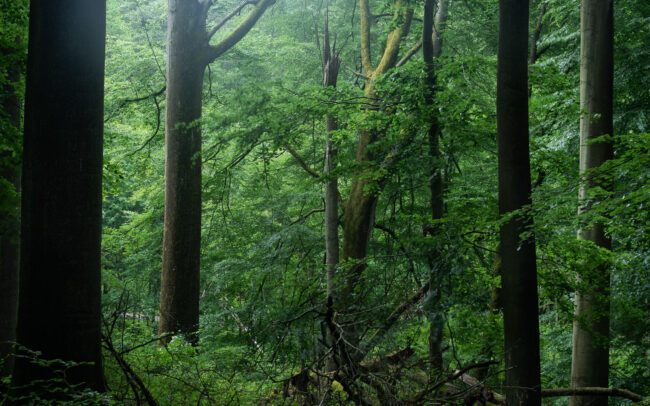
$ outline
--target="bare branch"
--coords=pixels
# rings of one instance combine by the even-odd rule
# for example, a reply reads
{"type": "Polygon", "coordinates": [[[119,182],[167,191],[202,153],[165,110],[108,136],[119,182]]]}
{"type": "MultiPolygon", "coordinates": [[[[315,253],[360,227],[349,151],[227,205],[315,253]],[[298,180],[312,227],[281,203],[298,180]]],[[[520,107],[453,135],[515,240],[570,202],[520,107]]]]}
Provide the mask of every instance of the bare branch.
{"type": "Polygon", "coordinates": [[[422,46],[423,42],[421,37],[406,54],[396,63],[395,67],[400,67],[406,63],[411,57],[417,53],[422,46]]]}
{"type": "Polygon", "coordinates": [[[300,216],[297,220],[294,221],[289,224],[291,226],[303,221],[313,214],[323,212],[326,210],[324,209],[313,209],[304,215],[300,216]]]}
{"type": "Polygon", "coordinates": [[[309,166],[299,154],[293,149],[292,149],[288,143],[285,143],[285,147],[287,150],[310,175],[315,178],[319,179],[321,176],[321,174],[310,167],[309,166]]]}
{"type": "Polygon", "coordinates": [[[355,75],[364,79],[365,80],[369,80],[371,79],[367,76],[361,73],[356,71],[347,64],[346,63],[342,61],[342,62],[346,69],[355,75]]]}
{"type": "Polygon", "coordinates": [[[243,0],[240,4],[227,15],[218,23],[212,29],[207,36],[208,41],[215,35],[217,31],[221,28],[231,19],[236,15],[247,5],[251,4],[255,4],[255,2],[251,0],[243,0]]]}

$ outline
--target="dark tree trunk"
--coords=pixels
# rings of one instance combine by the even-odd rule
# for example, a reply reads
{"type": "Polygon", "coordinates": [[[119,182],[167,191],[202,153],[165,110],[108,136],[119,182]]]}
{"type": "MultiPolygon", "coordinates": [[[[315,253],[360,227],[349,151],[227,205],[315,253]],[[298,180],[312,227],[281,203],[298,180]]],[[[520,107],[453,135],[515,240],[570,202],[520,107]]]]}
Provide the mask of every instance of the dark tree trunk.
{"type": "MultiPolygon", "coordinates": [[[[423,58],[427,69],[425,80],[425,84],[427,88],[426,101],[428,105],[433,106],[435,93],[436,79],[434,64],[434,59],[440,57],[442,50],[442,33],[446,24],[448,12],[448,2],[444,0],[439,0],[435,20],[433,11],[434,5],[434,0],[426,0],[424,7],[424,13],[422,43],[423,58]]],[[[438,114],[434,112],[431,117],[428,131],[429,153],[433,169],[430,175],[430,204],[432,219],[438,220],[443,218],[444,199],[440,144],[441,131],[438,114]]],[[[432,370],[441,371],[443,367],[442,352],[442,343],[444,324],[444,319],[440,313],[439,309],[434,309],[435,313],[430,323],[429,342],[429,359],[432,370]]],[[[428,263],[431,270],[430,285],[435,287],[436,296],[430,300],[436,306],[440,303],[441,291],[439,287],[442,278],[441,266],[434,274],[435,263],[442,258],[440,250],[435,249],[428,255],[428,263]]],[[[430,228],[425,230],[425,234],[435,234],[436,230],[430,228]]]]}
{"type": "MultiPolygon", "coordinates": [[[[609,0],[583,0],[581,6],[581,61],[580,82],[581,104],[580,135],[580,173],[584,176],[584,181],[579,190],[580,209],[579,214],[585,213],[590,210],[589,205],[584,203],[588,197],[589,189],[598,186],[608,188],[608,184],[596,175],[593,171],[613,156],[612,141],[593,142],[594,139],[605,135],[613,135],[613,2],[609,0]]],[[[579,276],[589,290],[576,292],[575,301],[576,320],[573,326],[573,346],[571,380],[571,387],[607,387],[609,367],[609,305],[610,272],[607,264],[592,261],[579,276]]],[[[604,226],[599,223],[579,229],[578,238],[595,243],[599,247],[611,250],[611,240],[605,233],[604,226]]],[[[571,397],[570,405],[574,406],[585,405],[607,405],[607,397],[583,396],[571,397]]]]}
{"type": "MultiPolygon", "coordinates": [[[[104,390],[101,350],[100,295],[101,270],[100,255],[101,234],[103,97],[105,22],[105,1],[72,0],[65,2],[53,2],[49,0],[31,0],[27,73],[23,170],[21,265],[17,341],[29,349],[42,352],[41,358],[69,360],[86,363],[68,370],[66,376],[69,383],[82,383],[95,390],[104,390]]],[[[34,365],[25,359],[16,358],[15,383],[20,386],[36,379],[51,377],[50,371],[34,365]]]]}
{"type": "Polygon", "coordinates": [[[500,228],[500,252],[502,264],[502,275],[505,341],[506,375],[506,397],[508,405],[541,405],[538,309],[535,242],[532,233],[532,216],[525,210],[531,201],[528,125],[527,49],[528,45],[528,0],[499,0],[499,27],[497,93],[498,170],[499,186],[499,212],[501,216],[511,216],[500,228]]]}
{"type": "MultiPolygon", "coordinates": [[[[219,43],[213,46],[209,44],[210,39],[224,24],[219,24],[210,31],[206,32],[206,17],[212,2],[195,0],[168,0],[167,79],[165,122],[166,133],[165,166],[165,204],[159,329],[160,333],[171,332],[184,334],[189,342],[196,344],[198,339],[199,315],[200,250],[201,230],[201,125],[203,76],[207,65],[227,51],[246,35],[265,11],[275,0],[259,0],[243,21],[219,43]]],[[[238,13],[248,3],[244,2],[223,19],[224,23],[238,13]]],[[[161,344],[168,342],[172,338],[168,337],[161,344]]]]}
{"type": "MultiPolygon", "coordinates": [[[[19,66],[10,66],[4,84],[1,89],[0,132],[4,135],[3,146],[9,147],[9,153],[0,153],[0,177],[7,182],[0,186],[0,196],[7,204],[0,212],[0,358],[3,362],[0,369],[0,378],[10,375],[13,370],[14,360],[12,356],[16,332],[18,297],[19,265],[19,240],[20,236],[19,205],[20,181],[19,158],[11,153],[18,155],[20,148],[21,99],[16,92],[15,85],[20,79],[19,66]]],[[[0,54],[7,59],[13,51],[3,49],[0,54]]]]}

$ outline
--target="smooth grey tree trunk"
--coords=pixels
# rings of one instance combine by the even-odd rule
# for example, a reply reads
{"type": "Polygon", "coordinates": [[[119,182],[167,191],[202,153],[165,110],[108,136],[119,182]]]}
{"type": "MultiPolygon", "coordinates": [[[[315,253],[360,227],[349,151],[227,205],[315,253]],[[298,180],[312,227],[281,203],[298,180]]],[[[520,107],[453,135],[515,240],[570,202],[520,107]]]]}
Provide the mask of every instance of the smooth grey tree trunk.
{"type": "MultiPolygon", "coordinates": [[[[40,351],[42,359],[59,359],[85,363],[65,371],[69,383],[82,383],[95,390],[105,390],[101,351],[101,289],[102,155],[105,35],[105,0],[73,0],[58,2],[47,0],[31,0],[25,106],[21,246],[21,263],[17,341],[31,350],[40,351]]],[[[33,364],[26,358],[16,358],[14,384],[23,385],[38,379],[53,377],[50,370],[33,364]]]]}
{"type": "Polygon", "coordinates": [[[502,297],[504,321],[506,377],[506,397],[508,405],[541,405],[537,279],[535,243],[532,233],[533,220],[526,208],[531,202],[530,162],[529,151],[527,62],[529,5],[527,0],[499,0],[499,30],[497,84],[497,128],[498,148],[499,212],[500,216],[510,216],[500,228],[500,249],[502,272],[502,297]]]}
{"type": "MultiPolygon", "coordinates": [[[[584,181],[579,188],[579,215],[590,211],[590,205],[586,203],[590,188],[597,186],[608,188],[607,182],[598,177],[594,170],[613,157],[613,148],[611,140],[593,142],[596,138],[606,135],[613,135],[613,0],[583,0],[581,6],[581,42],[580,99],[581,110],[580,127],[580,171],[584,181]]],[[[610,270],[605,262],[589,261],[579,277],[586,286],[587,291],[577,291],[575,298],[575,319],[573,327],[573,345],[571,379],[571,387],[607,387],[609,367],[609,306],[610,270]]],[[[578,239],[590,241],[605,249],[611,249],[611,240],[605,233],[603,225],[599,223],[582,227],[578,232],[578,239]]],[[[592,405],[596,406],[608,404],[607,397],[577,396],[570,399],[571,406],[592,405]]]]}

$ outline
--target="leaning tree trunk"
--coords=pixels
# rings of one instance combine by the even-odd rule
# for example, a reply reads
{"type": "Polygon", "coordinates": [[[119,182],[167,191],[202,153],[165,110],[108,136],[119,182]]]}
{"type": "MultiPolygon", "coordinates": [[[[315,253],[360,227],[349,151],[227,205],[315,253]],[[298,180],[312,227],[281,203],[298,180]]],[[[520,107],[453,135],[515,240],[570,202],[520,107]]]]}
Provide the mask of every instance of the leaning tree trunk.
{"type": "MultiPolygon", "coordinates": [[[[593,140],[604,135],[613,135],[612,109],[613,81],[613,0],[583,0],[581,6],[581,58],[580,81],[581,108],[580,131],[580,172],[585,179],[579,190],[580,214],[588,212],[591,207],[586,203],[590,188],[598,186],[608,188],[607,182],[597,176],[593,171],[613,156],[612,140],[593,140]]],[[[573,346],[571,380],[571,387],[607,387],[609,367],[609,299],[610,277],[607,263],[588,260],[588,264],[579,276],[587,291],[576,291],[575,302],[576,319],[573,326],[573,346]]],[[[578,233],[578,239],[594,242],[599,247],[611,250],[611,240],[606,236],[603,224],[597,223],[581,228],[578,233]]],[[[607,405],[607,397],[577,396],[571,398],[570,405],[607,405]]]]}
{"type": "MultiPolygon", "coordinates": [[[[17,341],[31,350],[40,351],[42,359],[58,359],[83,363],[66,371],[66,380],[70,383],[82,383],[95,390],[104,390],[101,348],[101,286],[102,156],[104,56],[105,32],[105,1],[72,0],[64,2],[45,0],[32,0],[30,10],[29,46],[26,83],[22,211],[21,264],[17,341]]],[[[20,386],[39,379],[52,377],[52,370],[31,363],[27,358],[16,358],[15,383],[20,386]]]]}
{"type": "Polygon", "coordinates": [[[500,250],[502,271],[506,372],[506,397],[508,405],[541,405],[538,310],[535,241],[531,234],[533,221],[527,207],[531,202],[531,195],[528,129],[527,44],[528,34],[528,0],[499,0],[499,25],[497,91],[498,170],[499,188],[499,212],[501,216],[510,216],[500,228],[500,250]]]}
{"type": "MultiPolygon", "coordinates": [[[[200,0],[168,0],[167,76],[165,123],[165,202],[159,332],[183,333],[187,340],[195,345],[198,340],[199,310],[200,251],[201,229],[201,134],[202,92],[203,78],[206,67],[242,39],[275,0],[261,0],[255,3],[243,2],[217,24],[210,32],[206,31],[206,19],[213,2],[200,0]],[[210,38],[248,4],[256,4],[243,20],[223,39],[215,45],[209,45],[210,38]]],[[[160,344],[166,344],[172,337],[168,336],[160,344]]]]}
{"type": "MultiPolygon", "coordinates": [[[[0,378],[11,375],[14,361],[13,354],[13,342],[15,341],[18,301],[19,261],[19,231],[20,227],[19,214],[20,173],[19,166],[19,158],[13,154],[18,155],[20,140],[21,102],[15,88],[20,79],[20,73],[17,66],[10,66],[0,93],[0,103],[1,109],[0,130],[5,138],[2,146],[9,147],[9,151],[0,153],[0,178],[5,180],[4,184],[0,186],[0,195],[5,203],[4,207],[0,209],[0,358],[3,362],[0,368],[0,378]]],[[[13,51],[3,49],[0,53],[4,58],[8,58],[13,51]]]]}

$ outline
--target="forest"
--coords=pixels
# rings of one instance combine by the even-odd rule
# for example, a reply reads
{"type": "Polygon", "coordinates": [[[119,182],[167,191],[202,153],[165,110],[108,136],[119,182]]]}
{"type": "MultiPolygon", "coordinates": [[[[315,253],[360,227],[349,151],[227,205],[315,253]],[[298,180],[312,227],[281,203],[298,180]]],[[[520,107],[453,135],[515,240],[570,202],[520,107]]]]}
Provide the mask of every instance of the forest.
{"type": "Polygon", "coordinates": [[[0,0],[0,405],[456,405],[561,406],[650,405],[650,1],[639,0],[0,0]]]}

